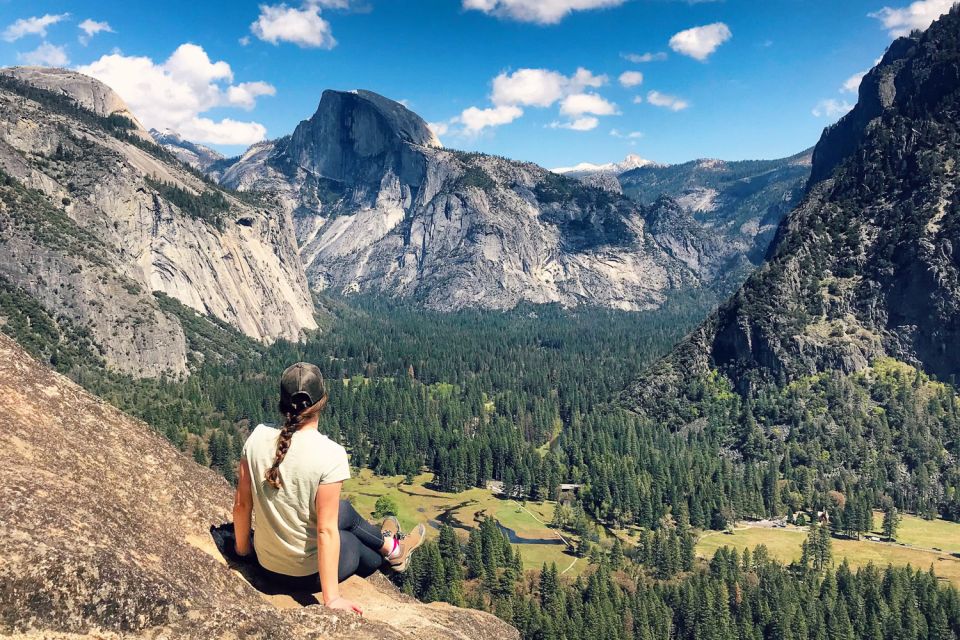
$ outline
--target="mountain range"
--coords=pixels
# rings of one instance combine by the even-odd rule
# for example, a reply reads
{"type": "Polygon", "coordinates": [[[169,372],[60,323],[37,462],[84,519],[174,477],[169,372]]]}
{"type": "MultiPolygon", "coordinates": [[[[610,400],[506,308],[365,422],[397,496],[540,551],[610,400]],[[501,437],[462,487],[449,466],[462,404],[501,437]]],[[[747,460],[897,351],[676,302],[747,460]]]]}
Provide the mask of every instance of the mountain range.
{"type": "MultiPolygon", "coordinates": [[[[573,170],[584,182],[529,163],[442,148],[424,120],[400,104],[368,91],[347,92],[325,91],[316,113],[287,137],[254,146],[232,164],[219,163],[221,185],[237,190],[276,193],[295,222],[303,260],[313,288],[346,292],[369,292],[407,299],[440,311],[469,307],[507,309],[523,302],[605,306],[626,309],[654,309],[674,292],[710,288],[739,266],[744,247],[741,236],[771,235],[769,225],[777,223],[807,175],[801,163],[768,182],[773,184],[763,195],[772,201],[766,209],[749,200],[757,191],[747,186],[737,194],[731,189],[726,203],[745,218],[750,205],[755,216],[733,228],[729,220],[682,221],[682,229],[651,225],[674,214],[670,200],[643,205],[623,196],[619,187],[607,188],[587,180],[594,175],[573,170]],[[715,237],[715,242],[699,242],[704,233],[715,237]]],[[[622,168],[644,166],[646,162],[630,158],[622,168]]]]}
{"type": "MultiPolygon", "coordinates": [[[[167,131],[146,131],[122,100],[104,84],[72,71],[17,66],[0,72],[0,170],[4,175],[1,279],[7,298],[32,300],[61,345],[82,341],[113,369],[139,376],[182,375],[197,356],[183,333],[184,309],[224,322],[259,340],[294,339],[317,327],[310,290],[384,295],[443,311],[470,308],[509,309],[522,302],[604,306],[628,310],[655,309],[673,296],[688,293],[715,298],[734,288],[759,261],[772,230],[798,194],[808,168],[798,159],[751,164],[724,174],[723,184],[690,177],[683,189],[717,190],[715,210],[697,205],[686,191],[665,188],[654,201],[628,195],[655,193],[660,174],[678,169],[643,164],[618,176],[605,174],[615,184],[598,186],[524,162],[443,148],[424,120],[402,105],[369,91],[325,91],[315,115],[299,124],[291,135],[255,145],[233,159],[167,131]]],[[[8,324],[26,323],[22,309],[5,312],[8,324]]]]}

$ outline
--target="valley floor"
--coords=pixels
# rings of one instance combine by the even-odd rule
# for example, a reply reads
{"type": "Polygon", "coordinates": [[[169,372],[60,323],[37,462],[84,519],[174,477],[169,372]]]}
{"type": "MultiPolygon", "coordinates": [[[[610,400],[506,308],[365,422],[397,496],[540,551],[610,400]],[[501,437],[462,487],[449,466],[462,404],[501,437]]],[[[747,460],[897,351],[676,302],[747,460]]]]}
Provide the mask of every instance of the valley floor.
{"type": "MultiPolygon", "coordinates": [[[[434,474],[426,473],[415,477],[413,484],[403,484],[404,476],[378,477],[365,468],[344,484],[344,494],[350,498],[359,512],[372,518],[377,498],[387,495],[395,500],[399,511],[398,517],[404,530],[410,530],[416,523],[425,522],[433,529],[432,537],[442,522],[448,524],[465,536],[468,531],[477,526],[484,515],[493,516],[502,527],[507,529],[515,548],[520,548],[525,569],[539,569],[545,564],[555,563],[559,571],[566,571],[566,575],[579,575],[587,565],[586,560],[577,558],[559,536],[557,531],[546,524],[552,520],[555,503],[551,501],[541,503],[529,502],[524,505],[512,500],[501,499],[487,489],[473,488],[457,493],[445,493],[429,488],[434,474]]],[[[568,534],[564,533],[563,537],[569,540],[568,534]]]]}
{"type": "MultiPolygon", "coordinates": [[[[928,521],[915,516],[904,515],[894,542],[883,542],[880,531],[874,531],[858,540],[832,538],[833,562],[838,565],[845,558],[853,568],[872,563],[881,567],[891,564],[898,566],[908,565],[925,571],[932,567],[938,577],[960,587],[960,524],[937,519],[928,521]],[[876,536],[880,541],[869,540],[876,536]]],[[[807,528],[793,526],[773,527],[764,524],[742,522],[730,533],[712,531],[704,533],[699,539],[696,549],[698,556],[710,559],[716,550],[725,546],[752,549],[761,544],[766,545],[772,556],[784,562],[799,560],[801,553],[801,545],[807,536],[807,528]]],[[[874,518],[876,523],[882,522],[882,513],[877,513],[874,518]]]]}

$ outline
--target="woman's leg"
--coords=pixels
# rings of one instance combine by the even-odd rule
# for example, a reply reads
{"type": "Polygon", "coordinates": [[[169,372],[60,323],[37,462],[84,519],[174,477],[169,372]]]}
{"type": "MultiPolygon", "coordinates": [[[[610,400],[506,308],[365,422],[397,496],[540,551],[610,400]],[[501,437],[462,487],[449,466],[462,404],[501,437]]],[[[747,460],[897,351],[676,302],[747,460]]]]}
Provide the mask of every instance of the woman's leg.
{"type": "Polygon", "coordinates": [[[384,557],[377,551],[370,548],[361,542],[359,538],[350,531],[340,530],[340,554],[338,568],[338,581],[342,582],[354,574],[364,578],[374,573],[381,565],[384,557]]]}
{"type": "Polygon", "coordinates": [[[341,532],[350,532],[366,547],[379,553],[386,545],[380,528],[371,524],[360,515],[349,501],[341,500],[339,505],[338,520],[338,527],[341,532]]]}

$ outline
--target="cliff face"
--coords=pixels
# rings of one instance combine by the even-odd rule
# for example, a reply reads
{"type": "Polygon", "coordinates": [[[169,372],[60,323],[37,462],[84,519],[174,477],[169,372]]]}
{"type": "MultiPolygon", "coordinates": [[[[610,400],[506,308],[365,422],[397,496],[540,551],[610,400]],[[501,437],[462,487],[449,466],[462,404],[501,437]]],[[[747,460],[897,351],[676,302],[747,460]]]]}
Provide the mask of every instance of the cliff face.
{"type": "Polygon", "coordinates": [[[287,597],[262,595],[223,562],[210,536],[209,527],[229,520],[233,491],[221,477],[185,458],[159,435],[36,362],[5,336],[0,335],[0,489],[6,497],[0,506],[0,632],[47,638],[58,637],[203,638],[220,637],[365,638],[518,638],[518,632],[490,615],[440,604],[424,605],[400,595],[387,581],[351,579],[343,587],[345,594],[365,604],[366,618],[337,614],[320,606],[301,606],[287,597]]]}
{"type": "Polygon", "coordinates": [[[301,123],[290,137],[255,146],[223,173],[222,183],[236,189],[276,192],[292,214],[310,282],[317,289],[372,292],[409,299],[441,311],[465,307],[510,308],[520,302],[603,305],[631,309],[657,307],[673,289],[701,285],[700,276],[670,254],[646,231],[643,210],[621,196],[557,175],[533,164],[442,149],[422,119],[400,105],[370,92],[345,93],[326,91],[314,117],[301,123]]]}
{"type": "Polygon", "coordinates": [[[242,200],[201,179],[156,145],[110,89],[90,78],[64,70],[12,68],[0,72],[0,264],[0,282],[27,292],[53,316],[65,318],[90,334],[112,368],[139,376],[185,373],[188,349],[180,323],[163,313],[153,293],[162,292],[193,309],[231,323],[246,334],[261,341],[298,338],[303,330],[316,328],[312,303],[288,213],[271,203],[242,200]]]}
{"type": "Polygon", "coordinates": [[[811,150],[790,157],[773,160],[728,161],[703,159],[676,165],[646,165],[618,174],[618,180],[623,193],[644,205],[650,205],[665,197],[670,198],[697,223],[703,234],[713,239],[713,245],[701,257],[707,262],[735,267],[739,261],[755,266],[762,262],[780,221],[801,201],[811,166],[811,150]]]}
{"type": "Polygon", "coordinates": [[[859,103],[852,112],[825,132],[816,148],[810,185],[803,203],[787,217],[779,229],[767,261],[729,301],[668,359],[654,370],[695,373],[714,367],[729,375],[742,390],[753,380],[783,381],[826,370],[857,371],[882,354],[917,365],[945,379],[960,373],[956,347],[960,339],[960,192],[957,173],[960,150],[960,10],[954,9],[921,34],[897,40],[861,86],[859,103]]]}

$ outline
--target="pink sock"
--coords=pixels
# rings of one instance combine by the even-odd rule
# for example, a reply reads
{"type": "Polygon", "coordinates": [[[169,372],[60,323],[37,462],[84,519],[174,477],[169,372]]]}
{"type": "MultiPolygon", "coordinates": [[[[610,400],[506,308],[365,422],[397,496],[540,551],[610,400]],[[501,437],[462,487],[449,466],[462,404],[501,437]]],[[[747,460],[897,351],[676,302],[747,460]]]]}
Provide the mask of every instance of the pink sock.
{"type": "Polygon", "coordinates": [[[400,544],[398,538],[393,538],[393,548],[386,557],[388,559],[393,559],[399,555],[400,548],[400,544]]]}

